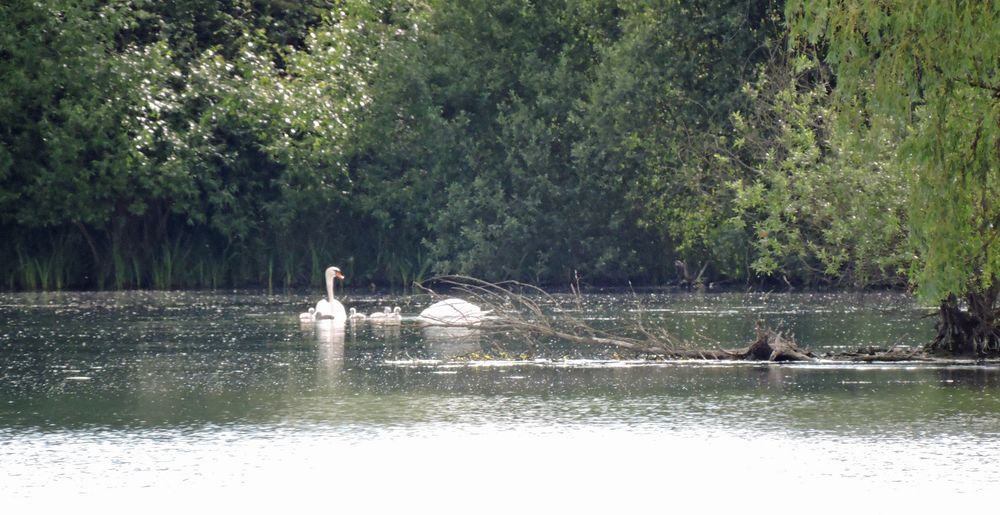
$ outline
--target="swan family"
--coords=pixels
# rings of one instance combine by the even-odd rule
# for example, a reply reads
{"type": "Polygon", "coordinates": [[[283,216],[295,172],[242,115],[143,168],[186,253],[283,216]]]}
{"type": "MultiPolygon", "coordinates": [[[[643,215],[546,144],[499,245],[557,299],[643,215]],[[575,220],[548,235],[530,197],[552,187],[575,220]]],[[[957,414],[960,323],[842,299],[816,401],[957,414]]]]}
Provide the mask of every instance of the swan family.
{"type": "MultiPolygon", "coordinates": [[[[345,280],[345,276],[338,267],[332,266],[325,271],[327,297],[318,301],[315,307],[311,307],[299,316],[300,322],[313,322],[321,320],[331,320],[335,323],[368,321],[374,324],[391,325],[401,324],[402,318],[401,308],[397,306],[391,309],[387,306],[380,312],[375,312],[368,315],[359,312],[353,306],[348,313],[342,303],[335,298],[335,279],[345,280]]],[[[489,312],[465,300],[456,298],[449,298],[433,304],[420,313],[416,320],[422,323],[432,325],[475,325],[480,323],[489,312]]]]}

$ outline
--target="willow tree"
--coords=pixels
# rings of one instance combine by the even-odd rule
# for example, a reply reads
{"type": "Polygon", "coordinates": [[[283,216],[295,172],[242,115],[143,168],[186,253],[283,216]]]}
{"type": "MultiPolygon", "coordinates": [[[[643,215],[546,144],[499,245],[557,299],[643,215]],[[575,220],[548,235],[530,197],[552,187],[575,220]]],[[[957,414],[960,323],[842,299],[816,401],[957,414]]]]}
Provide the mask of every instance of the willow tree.
{"type": "Polygon", "coordinates": [[[862,132],[872,127],[894,126],[906,134],[894,157],[911,172],[910,232],[915,254],[911,276],[921,297],[940,305],[940,319],[933,349],[960,353],[1000,353],[997,302],[1000,286],[1000,94],[1000,2],[940,0],[833,0],[819,1],[789,0],[785,8],[795,44],[824,48],[837,77],[835,96],[851,130],[862,132]]]}

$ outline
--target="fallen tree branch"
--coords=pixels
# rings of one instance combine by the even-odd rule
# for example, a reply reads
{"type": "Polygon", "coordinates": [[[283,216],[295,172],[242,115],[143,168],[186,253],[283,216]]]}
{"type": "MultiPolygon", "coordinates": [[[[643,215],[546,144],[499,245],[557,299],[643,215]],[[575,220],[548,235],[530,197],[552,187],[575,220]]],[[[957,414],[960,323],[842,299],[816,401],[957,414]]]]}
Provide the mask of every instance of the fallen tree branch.
{"type": "MultiPolygon", "coordinates": [[[[436,283],[461,292],[482,308],[491,310],[494,316],[480,327],[486,330],[514,332],[529,337],[544,337],[584,345],[615,347],[639,353],[670,359],[781,361],[812,361],[817,359],[813,354],[798,347],[794,341],[773,330],[758,327],[756,340],[745,348],[733,350],[722,349],[717,343],[715,348],[694,348],[691,343],[674,337],[664,331],[654,332],[642,325],[641,315],[637,331],[643,338],[632,338],[608,333],[593,327],[578,318],[565,314],[569,311],[559,308],[566,303],[538,287],[514,281],[492,283],[466,276],[444,276],[431,279],[436,283]]],[[[435,291],[423,284],[416,284],[417,288],[436,296],[435,291]]],[[[574,289],[573,301],[580,307],[580,293],[574,289]]]]}
{"type": "MultiPolygon", "coordinates": [[[[475,326],[485,331],[512,332],[530,341],[538,343],[542,338],[579,344],[623,349],[661,359],[682,360],[711,360],[785,362],[898,362],[902,361],[951,362],[947,359],[931,355],[924,349],[899,349],[897,340],[889,349],[872,348],[825,354],[821,357],[798,346],[793,338],[773,329],[757,324],[755,341],[742,348],[724,349],[720,343],[708,341],[707,347],[697,347],[691,342],[678,338],[662,329],[654,330],[644,325],[641,310],[637,324],[629,328],[640,337],[630,337],[613,334],[595,328],[579,318],[569,314],[574,310],[583,310],[582,294],[574,287],[569,298],[553,295],[536,286],[515,281],[492,283],[467,276],[451,275],[428,280],[468,298],[484,309],[491,310],[494,315],[475,326]]],[[[434,290],[424,284],[414,284],[418,288],[435,297],[440,297],[434,290]]],[[[467,327],[461,323],[454,326],[467,327]]]]}

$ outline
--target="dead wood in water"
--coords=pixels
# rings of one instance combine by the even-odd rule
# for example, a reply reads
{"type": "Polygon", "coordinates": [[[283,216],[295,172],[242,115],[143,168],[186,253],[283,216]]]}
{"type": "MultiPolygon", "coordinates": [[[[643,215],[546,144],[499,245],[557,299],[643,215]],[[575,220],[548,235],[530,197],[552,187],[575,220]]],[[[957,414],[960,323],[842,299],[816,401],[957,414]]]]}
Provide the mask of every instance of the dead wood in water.
{"type": "Polygon", "coordinates": [[[794,341],[784,338],[780,332],[776,332],[768,328],[764,328],[758,325],[757,330],[757,340],[746,348],[741,358],[745,360],[782,362],[787,361],[814,361],[818,359],[810,352],[800,349],[794,341]]]}
{"type": "Polygon", "coordinates": [[[994,283],[990,288],[980,292],[971,292],[966,295],[964,310],[955,294],[951,295],[941,303],[936,326],[938,333],[936,337],[927,347],[928,352],[951,356],[968,356],[982,358],[1000,356],[1000,311],[997,306],[1000,295],[1000,283],[994,283]]]}
{"type": "MultiPolygon", "coordinates": [[[[514,281],[491,283],[470,277],[450,275],[433,278],[426,283],[433,282],[461,292],[470,301],[491,312],[492,316],[479,326],[484,330],[514,332],[532,341],[538,342],[544,338],[556,339],[584,345],[611,346],[646,354],[667,355],[687,346],[686,342],[680,341],[664,331],[656,331],[645,327],[640,320],[634,330],[641,337],[628,337],[614,334],[595,328],[579,318],[569,314],[575,311],[583,311],[582,298],[576,290],[569,298],[560,298],[536,286],[514,281]]],[[[437,297],[433,290],[422,284],[416,284],[417,288],[437,297]]]]}
{"type": "MultiPolygon", "coordinates": [[[[640,337],[627,337],[596,329],[580,319],[569,314],[573,309],[563,309],[567,301],[561,300],[537,287],[513,281],[491,283],[466,276],[446,276],[433,279],[437,283],[459,290],[482,308],[492,311],[493,317],[481,326],[485,330],[493,330],[515,332],[529,339],[550,338],[578,344],[613,347],[667,359],[768,361],[772,362],[813,361],[817,359],[815,355],[798,347],[793,340],[774,330],[758,327],[755,340],[744,349],[726,350],[716,343],[714,348],[696,348],[689,342],[677,338],[662,330],[654,330],[645,326],[640,318],[634,330],[640,337]]],[[[578,311],[582,310],[582,299],[575,289],[569,303],[578,311]]],[[[419,284],[419,288],[433,294],[433,290],[419,284]]]]}
{"type": "MultiPolygon", "coordinates": [[[[933,356],[926,349],[872,348],[826,354],[819,356],[799,346],[792,337],[776,330],[758,325],[755,332],[755,339],[745,347],[725,350],[721,343],[708,341],[698,344],[678,338],[664,330],[648,327],[643,321],[641,313],[635,325],[627,328],[634,336],[624,336],[597,329],[573,314],[584,311],[583,299],[576,287],[571,295],[553,295],[535,286],[513,281],[492,283],[465,276],[441,276],[428,281],[461,293],[468,300],[492,312],[492,316],[477,326],[485,331],[497,331],[515,334],[538,345],[544,345],[544,340],[559,340],[572,343],[621,349],[658,359],[679,360],[716,360],[770,362],[920,362],[949,363],[955,361],[946,357],[933,356]]],[[[416,287],[434,296],[436,292],[421,284],[416,287]]]]}

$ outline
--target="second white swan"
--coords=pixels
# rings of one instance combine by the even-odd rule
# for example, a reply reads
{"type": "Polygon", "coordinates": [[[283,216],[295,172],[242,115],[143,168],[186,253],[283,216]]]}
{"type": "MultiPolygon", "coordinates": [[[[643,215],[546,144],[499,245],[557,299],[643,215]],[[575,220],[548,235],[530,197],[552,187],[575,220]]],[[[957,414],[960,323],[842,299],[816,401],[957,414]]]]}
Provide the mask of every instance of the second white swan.
{"type": "Polygon", "coordinates": [[[427,324],[438,325],[472,325],[479,324],[490,311],[483,310],[478,306],[462,299],[454,298],[449,298],[433,304],[420,313],[418,320],[427,324]]]}

